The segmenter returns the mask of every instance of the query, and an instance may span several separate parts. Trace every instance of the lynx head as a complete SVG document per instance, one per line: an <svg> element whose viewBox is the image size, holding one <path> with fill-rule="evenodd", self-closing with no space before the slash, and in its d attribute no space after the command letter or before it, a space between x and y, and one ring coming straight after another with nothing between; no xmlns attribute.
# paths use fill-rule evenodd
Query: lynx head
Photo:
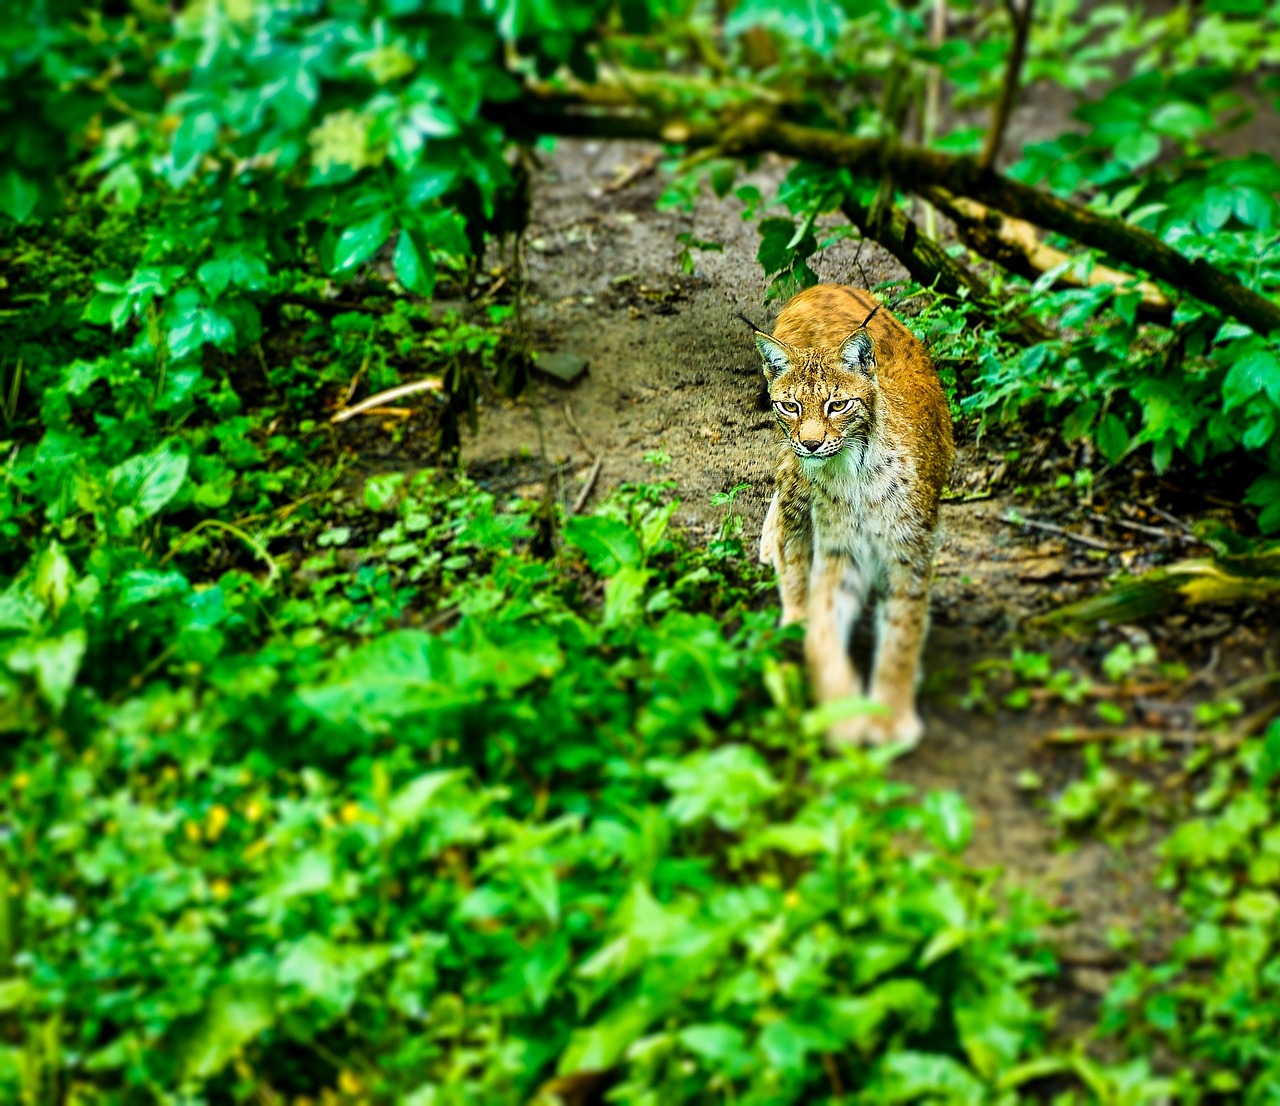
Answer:
<svg viewBox="0 0 1280 1106"><path fill-rule="evenodd" d="M865 327L869 318L834 349L796 347L757 330L755 335L775 416L785 433L790 448L802 459L823 459L835 456L849 440L864 439L870 431L877 400L875 343Z"/></svg>

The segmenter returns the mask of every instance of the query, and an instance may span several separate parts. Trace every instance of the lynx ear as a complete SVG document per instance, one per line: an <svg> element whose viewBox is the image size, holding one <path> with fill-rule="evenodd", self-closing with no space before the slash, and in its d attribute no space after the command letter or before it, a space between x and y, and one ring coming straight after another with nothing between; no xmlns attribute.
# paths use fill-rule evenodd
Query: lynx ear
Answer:
<svg viewBox="0 0 1280 1106"><path fill-rule="evenodd" d="M789 347L785 344L761 332L757 331L755 335L756 343L763 361L763 371L770 383L792 366Z"/></svg>
<svg viewBox="0 0 1280 1106"><path fill-rule="evenodd" d="M872 375L877 365L873 340L864 326L844 340L839 349L839 357L843 366L850 370Z"/></svg>

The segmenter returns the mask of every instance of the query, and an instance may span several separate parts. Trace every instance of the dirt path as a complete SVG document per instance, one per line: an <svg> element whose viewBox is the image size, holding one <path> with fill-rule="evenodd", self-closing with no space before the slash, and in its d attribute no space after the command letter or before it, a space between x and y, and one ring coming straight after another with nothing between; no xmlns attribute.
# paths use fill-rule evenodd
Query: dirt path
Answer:
<svg viewBox="0 0 1280 1106"><path fill-rule="evenodd" d="M527 314L537 350L574 352L586 358L589 371L571 387L540 381L523 400L486 411L477 436L464 442L468 471L497 488L533 492L541 477L535 404L565 502L573 501L592 464L589 446L603 458L595 495L621 483L655 478L644 454L660 448L672 458L663 475L677 480L682 502L679 519L695 536L711 534L721 518L710 497L743 481L751 485L737 501L753 544L771 493L772 419L763 407L756 358L739 310L767 327L780 304L761 309L766 285L756 260L757 225L742 221L736 201L703 200L694 214L655 211L662 178L651 174L614 193L604 188L636 166L647 151L622 144L563 143L537 183L527 262ZM971 860L1003 869L1010 880L1077 914L1061 935L1077 1003L1103 991L1111 961L1103 937L1112 925L1158 940L1170 922L1171 902L1153 888L1154 857L1151 843L1116 850L1092 840L1069 852L1057 848L1043 800L1080 771L1077 752L1045 749L1040 740L1050 725L1092 719L1081 711L983 715L959 706L974 660L1009 655L1009 634L1025 616L1098 581L1106 573L1079 548L1005 524L1001 518L1013 500L999 490L992 498L944 506L945 546L939 560L924 712L928 728L925 743L897 769L901 777L920 786L954 788L965 794L977 817ZM843 242L815 259L822 279L864 285L903 276L896 262L879 247ZM963 433L954 486L982 486L1003 455L990 444L977 445ZM723 242L725 251L697 254L697 274L688 278L677 265L678 233ZM1258 644L1246 638L1216 654L1223 674L1240 670L1239 658ZM754 177L766 195L783 168L766 161ZM1216 643L1208 641L1184 655L1189 667L1204 665ZM1067 652L1098 655L1097 642L1060 645ZM1025 787L1033 774L1046 782L1037 792Z"/></svg>

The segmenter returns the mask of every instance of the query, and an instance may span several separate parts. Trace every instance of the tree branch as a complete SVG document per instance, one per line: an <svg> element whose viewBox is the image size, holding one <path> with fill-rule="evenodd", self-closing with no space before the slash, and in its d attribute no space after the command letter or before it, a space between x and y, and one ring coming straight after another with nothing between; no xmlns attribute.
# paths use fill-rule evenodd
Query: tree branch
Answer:
<svg viewBox="0 0 1280 1106"><path fill-rule="evenodd" d="M992 303L994 299L991 289L977 274L948 255L939 243L922 232L917 224L900 211L892 208L877 221L872 208L847 197L842 206L843 213L865 236L878 242L897 258L915 281L925 287L934 287L946 294L956 296L964 294L975 304ZM1018 338L1027 345L1052 340L1056 335L1032 317L1020 316L1015 319Z"/></svg>
<svg viewBox="0 0 1280 1106"><path fill-rule="evenodd" d="M918 191L935 184L1010 215L1116 256L1237 319L1264 335L1280 328L1280 304L1248 288L1204 260L1187 258L1161 241L1156 235L982 168L975 159L871 138L859 138L779 120L767 111L747 110L726 120L710 121L663 118L640 110L621 114L582 113L572 98L540 96L533 90L521 103L491 105L491 117L515 134L645 139L698 148L717 147L724 155L741 157L772 151L784 156L840 167L873 178L887 168L902 189Z"/></svg>
<svg viewBox="0 0 1280 1106"><path fill-rule="evenodd" d="M1022 69L1025 61L1034 7L1034 0L1024 0L1025 8L1019 11L1018 0L1003 0L1011 22L1013 36L1007 61L1001 95L993 110L992 119L978 163L983 169L990 169L995 166L1011 114L1018 94Z"/></svg>

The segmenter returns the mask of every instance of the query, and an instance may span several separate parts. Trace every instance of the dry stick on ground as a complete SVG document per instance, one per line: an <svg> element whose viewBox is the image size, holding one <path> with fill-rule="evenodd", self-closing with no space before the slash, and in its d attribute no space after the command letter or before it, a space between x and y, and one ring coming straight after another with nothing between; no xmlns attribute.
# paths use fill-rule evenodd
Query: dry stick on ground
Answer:
<svg viewBox="0 0 1280 1106"><path fill-rule="evenodd" d="M1110 253L1235 318L1264 335L1280 328L1280 303L1273 302L1202 259L1189 259L1152 233L983 168L975 159L874 138L861 138L780 120L769 110L744 106L739 114L714 121L690 121L639 110L586 113L580 98L553 94L533 85L521 100L490 106L490 116L516 134L632 139L666 142L695 148L718 147L725 156L739 157L772 151L782 156L845 168L867 177L888 171L901 189L919 191L934 184L1083 244Z"/></svg>
<svg viewBox="0 0 1280 1106"><path fill-rule="evenodd" d="M1118 547L1110 543L1073 532L1057 525L1027 518L1014 512L1001 516L1001 521L1008 524L1032 528L1046 532L1087 547L1113 553Z"/></svg>
<svg viewBox="0 0 1280 1106"><path fill-rule="evenodd" d="M429 378L398 386L375 394L352 406L339 411L331 417L330 423L340 423L360 414L382 407L395 400L414 394L431 391L441 391L443 382L437 378Z"/></svg>
<svg viewBox="0 0 1280 1106"><path fill-rule="evenodd" d="M971 250L1017 275L1033 281L1071 259L1070 255L1041 242L1034 227L1026 221L1006 217L975 201L955 196L939 186L921 189L920 196L951 218L958 238ZM1095 265L1083 281L1068 270L1057 277L1055 286L1076 288L1106 284L1138 292L1140 297L1136 314L1144 320L1168 326L1172 323L1173 305L1156 284L1103 265Z"/></svg>
<svg viewBox="0 0 1280 1106"><path fill-rule="evenodd" d="M946 294L956 296L966 292L970 301L979 304L995 302L990 287L975 273L949 256L940 244L923 233L915 222L896 209L887 210L878 221L874 221L871 209L848 197L842 205L842 213L867 237L876 240L900 261L914 280L925 287L934 287ZM1029 315L1014 318L1018 335L1025 344L1032 344L1053 340L1055 334Z"/></svg>
<svg viewBox="0 0 1280 1106"><path fill-rule="evenodd" d="M1024 0L1025 7L1019 10L1018 0L1003 0L1012 25L1013 34L1000 98L994 107L992 119L978 164L985 169L992 169L996 163L1010 116L1018 94L1034 10L1034 0Z"/></svg>

